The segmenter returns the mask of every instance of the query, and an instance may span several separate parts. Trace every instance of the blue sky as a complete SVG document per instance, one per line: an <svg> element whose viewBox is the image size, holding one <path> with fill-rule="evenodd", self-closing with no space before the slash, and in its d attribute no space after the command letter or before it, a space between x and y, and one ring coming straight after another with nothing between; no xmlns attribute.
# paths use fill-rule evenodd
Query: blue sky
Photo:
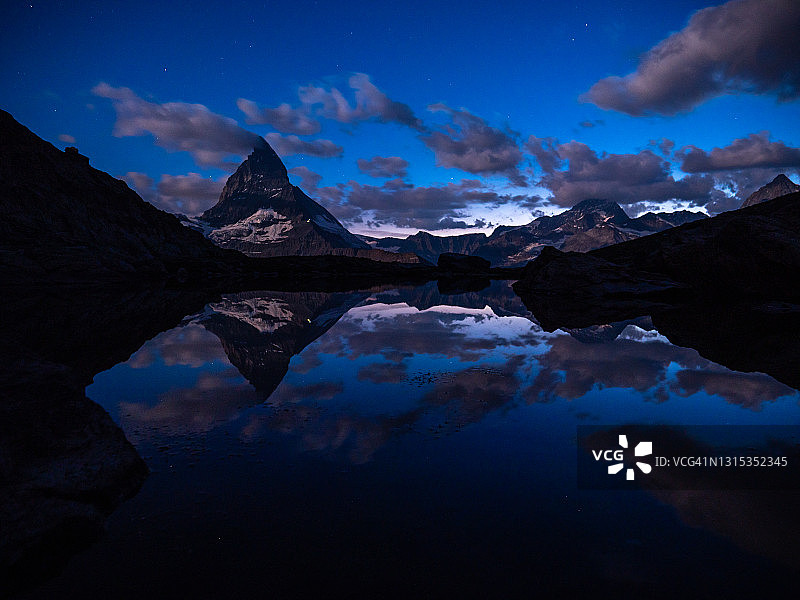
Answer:
<svg viewBox="0 0 800 600"><path fill-rule="evenodd" d="M796 43L800 8L795 0L736 0L722 4L683 1L639 2L469 2L459 3L213 2L107 3L7 2L0 66L0 106L39 135L58 146L76 145L98 168L122 178L153 204L174 212L197 213L213 204L226 177L245 156L254 135L266 136L290 170L292 180L355 231L412 233L422 228L437 233L489 231L497 224L529 222L535 214L558 211L590 196L617 200L628 212L685 207L714 213L736 207L746 195L782 171L796 180L800 164L800 45Z"/></svg>

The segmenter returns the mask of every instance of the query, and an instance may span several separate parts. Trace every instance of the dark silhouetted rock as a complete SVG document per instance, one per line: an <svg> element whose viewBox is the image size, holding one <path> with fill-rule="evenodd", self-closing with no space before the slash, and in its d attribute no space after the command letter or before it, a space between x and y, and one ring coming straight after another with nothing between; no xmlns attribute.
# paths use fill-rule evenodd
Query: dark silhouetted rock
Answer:
<svg viewBox="0 0 800 600"><path fill-rule="evenodd" d="M2 527L0 538L0 577L7 592L21 589L57 572L73 554L91 544L102 534L105 520L118 504L138 491L148 472L147 467L106 412L83 395L84 384L62 365L38 360L29 356L4 356L0 387L3 391L0 406L0 520Z"/></svg>
<svg viewBox="0 0 800 600"><path fill-rule="evenodd" d="M437 265L440 270L456 273L472 273L476 274L488 272L490 265L489 261L481 257L449 252L440 254L438 258Z"/></svg>
<svg viewBox="0 0 800 600"><path fill-rule="evenodd" d="M513 287L545 330L586 327L651 315L654 326L674 343L695 348L705 357L739 371L762 371L800 390L800 348L797 341L800 337L800 281L792 275L800 270L800 192L749 207L585 254L563 253L549 247L525 269L523 277Z"/></svg>
<svg viewBox="0 0 800 600"><path fill-rule="evenodd" d="M448 277L437 279L437 288L439 293L443 295L461 295L471 293L479 292L487 288L491 285L491 280L486 277L459 277Z"/></svg>
<svg viewBox="0 0 800 600"><path fill-rule="evenodd" d="M364 237L372 247L395 252L415 253L432 264L436 264L440 254L447 252L472 255L488 239L483 233L467 234L452 236L439 236L421 231L404 239L391 237L383 238L374 238Z"/></svg>
<svg viewBox="0 0 800 600"><path fill-rule="evenodd" d="M185 315L200 312L208 302L220 300L215 294L191 290L165 289L152 285L144 289L104 285L54 286L26 293L24 288L6 287L0 309L3 334L0 338L0 488L0 582L0 596L30 586L58 573L70 557L95 541L103 533L105 520L120 502L137 492L147 474L147 467L106 412L84 394L95 375L128 358L148 340L160 332L178 325Z"/></svg>
<svg viewBox="0 0 800 600"><path fill-rule="evenodd" d="M796 297L800 292L800 280L792 275L800 270L800 192L748 207L584 254L562 253L554 249L547 249L524 270L523 278L513 286L526 302L541 303L549 297L558 311L558 304L569 305L579 312L581 304L591 302L590 310L599 310L599 303L618 304L623 298L634 303L643 298L664 297L664 293L681 289L690 290L695 295L714 297L734 294L740 297L778 299Z"/></svg>
<svg viewBox="0 0 800 600"><path fill-rule="evenodd" d="M594 324L616 322L649 314L655 309L667 307L667 303L686 294L686 286L663 275L626 267L607 261L590 253L565 253L551 247L545 247L538 258L527 265L520 280L514 284L513 288L545 329L552 330L561 327L581 328Z"/></svg>
<svg viewBox="0 0 800 600"><path fill-rule="evenodd" d="M593 251L592 255L626 267L661 274L690 286L698 292L713 295L732 291L756 297L790 295L800 292L800 280L789 275L800 269L800 194L796 193L743 209L723 213L715 217L691 223L649 236Z"/></svg>
<svg viewBox="0 0 800 600"><path fill-rule="evenodd" d="M88 160L74 149L63 152L36 136L6 112L0 110L0 215L0 278L7 282L44 280L51 282L93 279L146 279L170 277L181 267L192 273L225 272L233 261L229 253L216 247L197 233L181 226L176 218L145 202L123 182L91 167Z"/></svg>
<svg viewBox="0 0 800 600"><path fill-rule="evenodd" d="M210 214L218 222L244 214L265 199L258 189L278 187L287 200L286 211L294 210L294 218L304 217L292 237L277 254L336 254L340 256L289 256L254 259L234 250L220 248L202 235L211 228L183 215L177 218L148 204L123 182L89 166L87 159L73 150L64 153L38 137L0 110L0 259L0 280L7 285L45 285L96 282L150 282L168 280L188 286L228 289L251 289L267 285L295 289L306 287L343 289L395 279L399 283L435 278L435 269L414 256L393 254L372 248L342 228L324 209L287 183L284 166L267 145L254 153L231 178L222 202ZM263 207L256 220L265 223L271 219Z"/></svg>

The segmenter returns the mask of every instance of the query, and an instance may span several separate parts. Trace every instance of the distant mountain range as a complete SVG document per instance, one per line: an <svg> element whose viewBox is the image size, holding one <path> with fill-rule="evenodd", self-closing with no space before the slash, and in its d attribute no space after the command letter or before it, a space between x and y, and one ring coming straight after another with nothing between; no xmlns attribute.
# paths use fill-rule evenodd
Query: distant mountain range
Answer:
<svg viewBox="0 0 800 600"><path fill-rule="evenodd" d="M523 264L536 257L544 246L552 246L566 250L584 252L653 233L707 217L703 214L689 211L662 213L648 213L636 218L630 218L616 202L598 199L588 199L557 215L540 217L525 225L513 227L499 227L488 237L482 234L469 234L454 236L436 236L423 232L402 239L398 238L363 238L375 247L391 251L412 252L431 262L436 262L439 254L446 252L455 252L480 256L487 259L495 266L510 266Z"/></svg>
<svg viewBox="0 0 800 600"><path fill-rule="evenodd" d="M523 226L500 226L489 236L479 233L450 236L437 236L423 231L405 238L388 237L380 238L352 234L327 210L289 182L286 167L264 139L228 180L217 204L196 218L178 215L184 225L199 231L221 248L234 249L253 257L339 255L368 258L379 261L412 263L421 260L436 264L441 253L455 253L479 256L488 260L495 266L520 266L537 257L544 247L551 246L564 251L586 252L655 233L708 217L704 213L688 211L648 213L632 219L616 202L603 199L588 199L557 215L540 217ZM742 206L747 206L796 191L800 188L782 174L749 197Z"/></svg>
<svg viewBox="0 0 800 600"><path fill-rule="evenodd" d="M453 236L435 236L423 231L404 239L391 237L379 238L359 236L373 247L396 252L412 252L434 264L441 253L452 252L477 255L487 259L495 266L512 266L524 264L538 256L544 246L552 246L563 251L586 252L634 239L707 218L705 214L686 210L671 212L647 213L635 218L630 218L616 202L599 199L588 199L557 215L540 217L525 225L513 227L499 226L489 237L482 234L468 234ZM742 208L799 191L800 187L783 174L779 174L775 179L752 194L743 203Z"/></svg>
<svg viewBox="0 0 800 600"><path fill-rule="evenodd" d="M521 265L536 257L545 245L583 252L652 233L705 217L702 213L686 211L667 213L651 213L631 219L617 203L606 200L586 200L558 215L541 217L524 226L499 227L488 237L481 233L452 236L436 236L426 232L420 232L407 238L357 236L348 231L332 214L289 182L286 167L264 139L228 180L217 204L198 217L179 216L183 224L199 231L220 247L237 250L253 257L337 254L384 261L415 262L417 257L434 264L442 253L456 253L482 256L496 266Z"/></svg>
<svg viewBox="0 0 800 600"><path fill-rule="evenodd" d="M799 314L800 280L793 276L800 268L800 191L750 206L673 228L651 235L584 253L564 252L549 247L526 266L514 289L541 322L558 323L558 327L581 327L595 323L606 323L663 310L664 306L699 298L705 306L734 301L760 303L760 309L767 312Z"/></svg>

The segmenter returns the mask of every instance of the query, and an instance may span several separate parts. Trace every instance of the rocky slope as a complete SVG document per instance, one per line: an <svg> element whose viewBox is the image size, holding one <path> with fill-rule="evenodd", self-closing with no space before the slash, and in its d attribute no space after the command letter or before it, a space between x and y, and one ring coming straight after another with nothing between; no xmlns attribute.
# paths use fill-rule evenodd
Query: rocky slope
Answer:
<svg viewBox="0 0 800 600"><path fill-rule="evenodd" d="M91 279L137 279L176 276L179 270L190 272L195 270L225 272L233 258L230 253L216 247L196 232L181 226L174 216L159 210L144 201L123 182L91 167L88 159L72 149L63 152L41 139L19 123L7 112L0 110L0 215L0 278L6 282L44 280L52 283Z"/></svg>
<svg viewBox="0 0 800 600"><path fill-rule="evenodd" d="M765 185L748 197L743 203L741 208L748 207L765 201L770 200L789 194L800 191L800 185L795 184L787 177L783 174L779 174L769 183Z"/></svg>

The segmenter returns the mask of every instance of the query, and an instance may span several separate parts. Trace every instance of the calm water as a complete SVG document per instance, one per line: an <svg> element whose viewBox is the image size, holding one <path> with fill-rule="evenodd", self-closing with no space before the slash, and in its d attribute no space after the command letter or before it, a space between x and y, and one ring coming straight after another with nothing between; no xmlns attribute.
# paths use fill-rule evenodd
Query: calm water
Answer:
<svg viewBox="0 0 800 600"><path fill-rule="evenodd" d="M530 597L568 591L599 595L665 594L748 596L797 579L798 558L781 537L797 525L772 509L776 497L752 492L668 492L579 490L576 486L576 427L582 424L800 424L799 393L765 374L737 373L703 358L695 350L674 346L644 318L612 326L546 333L503 282L482 293L442 296L432 287L349 294L266 292L231 294L147 342L125 362L96 375L86 394L106 409L152 470L141 491L112 514L103 540L73 558L62 574L28 595L49 598L435 596ZM797 512L797 495L788 494L777 502Z"/></svg>

